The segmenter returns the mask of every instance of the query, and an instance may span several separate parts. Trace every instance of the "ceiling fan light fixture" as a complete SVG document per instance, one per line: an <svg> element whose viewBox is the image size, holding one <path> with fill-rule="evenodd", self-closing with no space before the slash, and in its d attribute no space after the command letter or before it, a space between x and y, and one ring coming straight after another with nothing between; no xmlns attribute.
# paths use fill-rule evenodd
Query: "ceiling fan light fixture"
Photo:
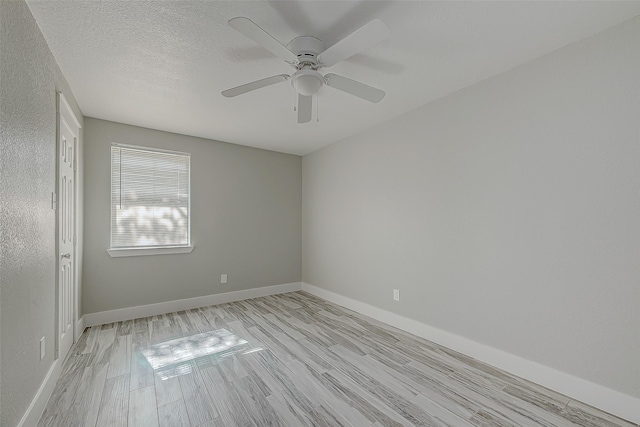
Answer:
<svg viewBox="0 0 640 427"><path fill-rule="evenodd" d="M308 69L303 69L296 72L292 77L292 85L298 94L305 96L312 96L317 93L324 83L324 80L321 74L314 70Z"/></svg>

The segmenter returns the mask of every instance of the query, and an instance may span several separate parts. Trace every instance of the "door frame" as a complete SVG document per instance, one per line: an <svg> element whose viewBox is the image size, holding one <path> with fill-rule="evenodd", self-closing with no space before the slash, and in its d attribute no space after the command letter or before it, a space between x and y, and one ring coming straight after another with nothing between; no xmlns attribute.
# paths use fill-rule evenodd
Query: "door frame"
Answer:
<svg viewBox="0 0 640 427"><path fill-rule="evenodd" d="M60 285L59 280L60 258L59 216L61 211L57 202L59 198L60 158L59 152L61 141L61 122L63 118L68 123L77 126L77 134L74 158L74 170L73 174L74 184L74 198L73 203L74 217L73 230L74 234L73 265L73 318L73 343L77 342L82 332L78 330L79 310L79 276L81 272L78 260L81 259L78 249L82 247L80 240L81 235L79 216L81 198L78 189L81 188L78 183L79 170L81 166L80 150L81 142L81 132L82 126L64 95L62 91L56 91L56 176L55 180L56 214L55 239L56 251L56 292L55 311L56 315L55 322L55 359L59 359L59 343L60 301L61 295L59 291Z"/></svg>

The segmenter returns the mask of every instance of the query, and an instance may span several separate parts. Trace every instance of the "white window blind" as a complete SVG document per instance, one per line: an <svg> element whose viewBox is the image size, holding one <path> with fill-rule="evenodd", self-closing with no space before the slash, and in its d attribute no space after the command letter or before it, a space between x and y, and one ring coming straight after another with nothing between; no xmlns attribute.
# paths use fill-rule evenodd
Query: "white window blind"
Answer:
<svg viewBox="0 0 640 427"><path fill-rule="evenodd" d="M190 246L190 154L177 153L137 147L113 144L111 148L111 249L183 246Z"/></svg>

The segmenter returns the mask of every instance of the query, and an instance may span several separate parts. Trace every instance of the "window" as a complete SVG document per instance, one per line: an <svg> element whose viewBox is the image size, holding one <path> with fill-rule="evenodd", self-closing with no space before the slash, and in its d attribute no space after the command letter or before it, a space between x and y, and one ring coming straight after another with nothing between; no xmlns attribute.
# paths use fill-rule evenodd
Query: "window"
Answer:
<svg viewBox="0 0 640 427"><path fill-rule="evenodd" d="M150 255L166 253L180 253L191 252L192 248L190 238L190 154L125 145L111 144L111 243L108 251L111 256Z"/></svg>

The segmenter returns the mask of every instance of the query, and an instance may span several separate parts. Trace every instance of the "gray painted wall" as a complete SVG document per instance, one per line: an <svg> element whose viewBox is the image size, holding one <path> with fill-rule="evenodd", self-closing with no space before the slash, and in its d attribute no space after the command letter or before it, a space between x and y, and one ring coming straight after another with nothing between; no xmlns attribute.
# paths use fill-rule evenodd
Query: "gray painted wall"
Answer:
<svg viewBox="0 0 640 427"><path fill-rule="evenodd" d="M53 362L55 337L55 284L56 280L55 255L55 212L51 208L51 193L55 191L56 173L56 90L63 91L80 121L82 115L41 33L26 4L22 1L0 1L0 122L1 126L0 201L0 245L0 337L0 426L16 426L40 386ZM46 354L44 360L39 359L39 340L46 336Z"/></svg>
<svg viewBox="0 0 640 427"><path fill-rule="evenodd" d="M640 17L601 34L555 52L303 158L303 281L577 376L636 397L640 397L640 122ZM401 289L401 302L392 302L392 288Z"/></svg>
<svg viewBox="0 0 640 427"><path fill-rule="evenodd" d="M299 282L301 277L301 161L300 157L89 118L85 118L85 230L83 308L85 313L89 313L285 283ZM190 254L111 258L108 254L110 226L110 146L112 142L161 148L191 153L191 233L195 248ZM219 276L224 273L228 274L228 284L221 285Z"/></svg>

